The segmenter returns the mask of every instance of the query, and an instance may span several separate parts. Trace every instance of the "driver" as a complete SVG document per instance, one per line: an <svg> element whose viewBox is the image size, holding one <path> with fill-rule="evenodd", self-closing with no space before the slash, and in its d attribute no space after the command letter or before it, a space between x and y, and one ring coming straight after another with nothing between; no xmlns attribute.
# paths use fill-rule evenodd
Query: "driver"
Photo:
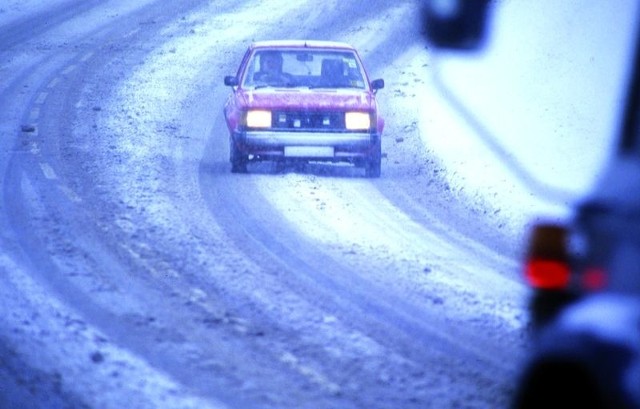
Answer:
<svg viewBox="0 0 640 409"><path fill-rule="evenodd" d="M254 79L271 84L273 83L278 84L286 84L291 81L291 77L289 74L282 72L283 60L282 55L276 51L267 51L260 54L260 70L254 75Z"/></svg>

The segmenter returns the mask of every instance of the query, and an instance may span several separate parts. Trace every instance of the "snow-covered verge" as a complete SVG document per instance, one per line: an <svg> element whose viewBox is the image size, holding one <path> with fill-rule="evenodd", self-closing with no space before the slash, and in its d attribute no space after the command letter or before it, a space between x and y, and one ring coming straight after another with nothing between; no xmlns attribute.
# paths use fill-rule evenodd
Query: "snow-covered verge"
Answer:
<svg viewBox="0 0 640 409"><path fill-rule="evenodd" d="M570 213L572 205L587 193L614 152L623 100L628 79L628 69L634 46L638 2L621 0L614 9L603 3L549 0L534 2L496 2L493 9L491 30L485 50L471 54L440 53L428 64L436 76L423 93L427 120L420 123L424 144L443 160L447 168L446 177L454 187L480 193L486 198L507 212L514 227L521 227L538 218L564 218Z"/></svg>

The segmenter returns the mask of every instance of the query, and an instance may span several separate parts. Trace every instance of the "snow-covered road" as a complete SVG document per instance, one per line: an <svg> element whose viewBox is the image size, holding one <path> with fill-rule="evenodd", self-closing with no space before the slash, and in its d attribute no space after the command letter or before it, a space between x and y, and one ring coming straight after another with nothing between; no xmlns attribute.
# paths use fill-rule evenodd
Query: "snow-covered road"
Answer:
<svg viewBox="0 0 640 409"><path fill-rule="evenodd" d="M506 407L526 340L525 290L518 277L519 246L528 215L549 205L544 197L522 202L526 195L509 174L487 187L473 183L462 158L452 159L446 152L455 143L462 150L478 148L460 142L468 130L451 124L452 111L433 76L434 57L424 45L416 2L373 1L365 11L357 2L224 1L130 2L115 0L100 2L49 1L45 7L34 1L9 1L0 8L0 117L2 178L0 280L0 406L41 407L123 407L343 408ZM370 181L350 167L314 164L273 174L270 164L258 165L247 176L229 173L227 135L222 118L223 76L234 72L249 41L270 38L312 38L345 41L358 47L373 78L384 77L387 86L378 93L386 121L382 178ZM487 163L470 154L468 163L493 176ZM446 128L451 144L438 144L434 138Z"/></svg>

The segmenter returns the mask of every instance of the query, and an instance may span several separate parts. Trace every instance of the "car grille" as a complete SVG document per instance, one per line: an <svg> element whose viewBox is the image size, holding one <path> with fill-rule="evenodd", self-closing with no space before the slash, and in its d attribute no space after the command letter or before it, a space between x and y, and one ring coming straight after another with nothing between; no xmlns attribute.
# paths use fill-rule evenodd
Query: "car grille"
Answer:
<svg viewBox="0 0 640 409"><path fill-rule="evenodd" d="M344 112L317 112L295 111L274 111L272 118L272 128L278 130L298 130L302 131L339 130L345 130Z"/></svg>

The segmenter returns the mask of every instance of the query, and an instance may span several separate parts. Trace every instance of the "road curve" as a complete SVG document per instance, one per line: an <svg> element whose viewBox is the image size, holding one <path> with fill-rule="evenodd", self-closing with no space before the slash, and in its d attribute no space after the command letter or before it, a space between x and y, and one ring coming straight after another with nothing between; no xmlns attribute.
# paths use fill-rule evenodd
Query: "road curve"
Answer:
<svg viewBox="0 0 640 409"><path fill-rule="evenodd" d="M45 407L140 407L345 408L500 407L506 405L523 342L522 290L514 277L514 261L498 253L477 238L492 237L491 224L473 218L423 167L433 161L423 152L415 163L388 164L380 181L367 180L350 168L315 165L274 174L268 164L254 167L248 176L228 173L228 146L220 110L227 91L219 79L233 72L246 43L255 37L349 38L363 52L371 70L398 76L387 83L400 88L402 70L391 63L419 40L415 9L411 1L390 5L380 1L366 11L345 1L322 5L276 1L268 19L256 11L259 1L209 3L194 0L177 4L149 0L133 6L123 1L94 2L75 7L60 1L30 21L50 21L31 30L27 17L10 23L0 39L4 80L0 87L2 189L0 279L4 317L0 318L0 381L8 387L0 393L0 406ZM415 118L392 109L384 148L390 159L404 149L420 152L420 143L405 134L406 144L398 146L398 136Z"/></svg>

